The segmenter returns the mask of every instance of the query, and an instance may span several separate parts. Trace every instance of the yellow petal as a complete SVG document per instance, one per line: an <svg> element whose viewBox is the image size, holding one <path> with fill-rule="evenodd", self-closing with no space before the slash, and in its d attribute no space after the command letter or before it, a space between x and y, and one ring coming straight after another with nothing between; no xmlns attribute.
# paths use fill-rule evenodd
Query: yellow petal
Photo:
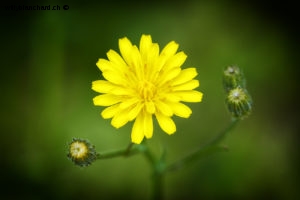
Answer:
<svg viewBox="0 0 300 200"><path fill-rule="evenodd" d="M141 110L143 107L144 106L140 103L137 103L128 113L128 117L130 122L131 121L136 118L141 111Z"/></svg>
<svg viewBox="0 0 300 200"><path fill-rule="evenodd" d="M155 106L153 102L154 101L146 101L145 103L146 111L151 114L154 114L155 112Z"/></svg>
<svg viewBox="0 0 300 200"><path fill-rule="evenodd" d="M167 60L175 54L179 46L178 44L173 41L171 41L164 47L159 56L157 60L153 62L155 62L154 68L155 66L155 71L159 72L163 67Z"/></svg>
<svg viewBox="0 0 300 200"><path fill-rule="evenodd" d="M135 94L135 90L134 92L131 88L126 88L126 85L125 87L121 86L117 86L113 87L110 91L111 94L118 95L125 95L123 96Z"/></svg>
<svg viewBox="0 0 300 200"><path fill-rule="evenodd" d="M179 75L181 71L181 68L179 67L175 67L177 68L174 68L170 70L163 73L159 78L158 80L157 78L157 83L158 87L162 86L165 83L173 79Z"/></svg>
<svg viewBox="0 0 300 200"><path fill-rule="evenodd" d="M172 134L175 133L176 129L176 126L173 120L169 117L162 114L158 112L155 114L158 122L163 131L164 131L168 134Z"/></svg>
<svg viewBox="0 0 300 200"><path fill-rule="evenodd" d="M144 112L144 134L147 139L151 138L153 134L153 125L152 114L150 114L146 112Z"/></svg>
<svg viewBox="0 0 300 200"><path fill-rule="evenodd" d="M139 48L141 53L142 58L146 60L147 56L152 45L152 40L150 35L142 35L141 39L140 40L140 44Z"/></svg>
<svg viewBox="0 0 300 200"><path fill-rule="evenodd" d="M178 44L173 41L170 42L165 46L161 52L160 56L163 57L165 57L167 59L171 56L175 54L179 46Z"/></svg>
<svg viewBox="0 0 300 200"><path fill-rule="evenodd" d="M120 103L120 108L123 109L127 109L129 107L136 105L139 101L139 99L137 98L126 98L125 100Z"/></svg>
<svg viewBox="0 0 300 200"><path fill-rule="evenodd" d="M133 143L140 144L142 141L144 137L144 135L142 131L141 131L143 128L143 118L141 114L139 115L138 115L133 125L131 135L131 139Z"/></svg>
<svg viewBox="0 0 300 200"><path fill-rule="evenodd" d="M132 47L133 47L129 39L125 37L121 39L119 39L119 48L122 56L126 63L129 64L131 61Z"/></svg>
<svg viewBox="0 0 300 200"><path fill-rule="evenodd" d="M99 69L103 72L109 70L111 71L114 67L113 67L111 62L105 59L99 59L97 63L96 64Z"/></svg>
<svg viewBox="0 0 300 200"><path fill-rule="evenodd" d="M107 93L111 91L115 86L115 85L107 81L103 80L96 80L98 81L93 81L92 84L92 90L93 90L100 93Z"/></svg>
<svg viewBox="0 0 300 200"><path fill-rule="evenodd" d="M123 100L122 99L120 96L113 95L111 94L101 94L103 95L99 95L93 98L93 101L94 105L99 106L110 106L114 104L118 103Z"/></svg>
<svg viewBox="0 0 300 200"><path fill-rule="evenodd" d="M117 73L113 71L104 71L102 74L104 78L110 82L111 82L118 85L126 85L127 83L126 79L124 77L121 73Z"/></svg>
<svg viewBox="0 0 300 200"><path fill-rule="evenodd" d="M187 57L187 56L184 52L180 52L176 54L168 59L165 64L163 68L165 70L169 70L175 67L180 67L185 61Z"/></svg>
<svg viewBox="0 0 300 200"><path fill-rule="evenodd" d="M111 123L112 125L113 126L118 129L119 128L123 126L129 121L128 116L128 110L126 109L124 110L123 110L120 112L116 113L112 119Z"/></svg>
<svg viewBox="0 0 300 200"><path fill-rule="evenodd" d="M101 113L101 115L104 119L108 119L111 118L119 112L122 110L119 108L119 104L114 104L116 105L113 105L104 109Z"/></svg>
<svg viewBox="0 0 300 200"><path fill-rule="evenodd" d="M173 112L169 105L165 103L162 101L157 101L156 100L155 105L158 111L162 113L163 115L168 116L172 116L173 114Z"/></svg>
<svg viewBox="0 0 300 200"><path fill-rule="evenodd" d="M114 50L110 50L107 52L107 56L110 61L115 64L123 68L127 67L126 66L126 64L122 57L115 51Z"/></svg>
<svg viewBox="0 0 300 200"><path fill-rule="evenodd" d="M128 64L130 68L131 66L132 68L135 72L138 79L139 79L143 78L144 72L144 67L143 67L144 65L139 51L137 47L135 46L133 46L131 55L130 60Z"/></svg>
<svg viewBox="0 0 300 200"><path fill-rule="evenodd" d="M191 80L196 76L197 76L197 73L196 68L189 68L181 70L181 72L177 77L172 80L171 85L177 85L187 82Z"/></svg>
<svg viewBox="0 0 300 200"><path fill-rule="evenodd" d="M192 80L190 81L189 81L185 83L178 85L177 85L173 87L173 91L188 90L192 90L198 87L199 85L199 81L197 80Z"/></svg>
<svg viewBox="0 0 300 200"><path fill-rule="evenodd" d="M171 103L168 103L173 111L175 115L176 115L183 118L187 118L191 115L192 111L189 107L184 104L177 102L179 103L175 103L169 102Z"/></svg>
<svg viewBox="0 0 300 200"><path fill-rule="evenodd" d="M198 91L193 90L191 91L180 91L174 92L174 94L180 97L181 101L188 102L201 102L203 94L204 93L202 93Z"/></svg>

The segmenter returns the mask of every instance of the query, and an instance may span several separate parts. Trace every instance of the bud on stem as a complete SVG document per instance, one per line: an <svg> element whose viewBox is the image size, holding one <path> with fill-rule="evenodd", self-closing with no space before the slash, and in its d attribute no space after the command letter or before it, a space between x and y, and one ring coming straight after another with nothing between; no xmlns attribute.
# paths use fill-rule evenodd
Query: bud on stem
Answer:
<svg viewBox="0 0 300 200"><path fill-rule="evenodd" d="M223 77L223 83L224 89L227 95L225 101L228 109L231 114L234 118L242 119L250 114L252 109L252 100L250 94L247 92L246 87L246 81L242 72L237 66L229 66L224 70Z"/></svg>
<svg viewBox="0 0 300 200"><path fill-rule="evenodd" d="M97 159L97 153L94 146L87 141L88 140L73 138L72 142L69 145L69 152L67 156L71 159L74 164L80 166L80 167L84 167L89 165L94 161Z"/></svg>

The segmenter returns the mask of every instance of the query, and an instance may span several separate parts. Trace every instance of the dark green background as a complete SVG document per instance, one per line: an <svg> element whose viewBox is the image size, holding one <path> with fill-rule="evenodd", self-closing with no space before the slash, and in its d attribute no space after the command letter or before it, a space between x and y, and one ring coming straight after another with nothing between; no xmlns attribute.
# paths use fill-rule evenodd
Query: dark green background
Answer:
<svg viewBox="0 0 300 200"><path fill-rule="evenodd" d="M171 162L187 154L211 138L228 124L230 117L224 104L225 95L222 89L222 70L225 66L235 64L242 68L247 78L247 87L254 101L252 115L240 123L229 135L223 143L229 147L229 152L208 157L180 171L167 175L165 182L165 199L296 199L298 195L299 164L298 157L299 134L298 115L299 102L298 93L298 64L296 59L299 53L295 5L286 2L282 4L262 4L258 2L239 3L232 1L159 1L131 3L127 2L81 2L72 3L62 0L57 2L35 2L9 3L1 5L1 145L1 199L112 199L116 198L137 199L148 199L151 194L151 170L143 156L139 155L129 158L119 158L97 161L89 167L82 169L73 165L67 158L67 144L75 137L89 139L99 152L126 147L130 141L131 123L117 130L110 125L110 121L101 118L100 113L103 108L93 106L92 99L97 94L91 90L91 81L101 79L101 74L96 65L98 58L106 58L106 52L110 49L118 50L118 39L127 36L134 44L138 44L141 34L151 34L154 42L159 43L161 50L170 40L175 40L188 57L183 67L197 67L200 84L199 90L204 93L203 102L196 104L189 104L194 111L190 119L173 118L177 125L177 132L172 136L168 136L161 131L156 122L154 136L148 143L158 155L164 146L167 150L167 161ZM6 11L3 5L60 5L60 11ZM63 5L69 5L69 10L63 10Z"/></svg>

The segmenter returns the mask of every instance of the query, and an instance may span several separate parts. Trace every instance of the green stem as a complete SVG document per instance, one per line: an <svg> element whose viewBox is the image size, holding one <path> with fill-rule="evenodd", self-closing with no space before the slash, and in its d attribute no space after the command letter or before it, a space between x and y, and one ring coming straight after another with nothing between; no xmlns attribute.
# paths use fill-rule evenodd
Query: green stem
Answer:
<svg viewBox="0 0 300 200"><path fill-rule="evenodd" d="M152 178L153 184L153 190L152 199L156 200L160 200L163 199L163 178L165 170L165 161L164 159L165 157L163 152L161 159L156 159L152 152L149 150L148 146L146 146L145 142L143 142L144 144L139 147L141 147L140 149L143 153L145 157L149 162L152 166L153 174Z"/></svg>
<svg viewBox="0 0 300 200"><path fill-rule="evenodd" d="M205 144L195 151L179 160L169 165L166 169L166 171L176 171L180 169L188 164L198 160L203 157L209 155L213 154L217 152L222 152L227 150L227 147L218 146L219 142L220 142L224 139L228 132L230 132L235 126L239 120L235 119L233 120L232 120L228 127L227 127L222 131L214 138L207 143Z"/></svg>
<svg viewBox="0 0 300 200"><path fill-rule="evenodd" d="M99 153L97 155L97 159L106 159L118 157L123 156L125 157L134 155L138 153L140 153L140 149L132 143L130 143L127 147L123 149L115 150L109 152Z"/></svg>
<svg viewBox="0 0 300 200"><path fill-rule="evenodd" d="M159 200L163 199L163 175L165 174L161 173L158 173L154 172L153 181L153 199L155 200Z"/></svg>

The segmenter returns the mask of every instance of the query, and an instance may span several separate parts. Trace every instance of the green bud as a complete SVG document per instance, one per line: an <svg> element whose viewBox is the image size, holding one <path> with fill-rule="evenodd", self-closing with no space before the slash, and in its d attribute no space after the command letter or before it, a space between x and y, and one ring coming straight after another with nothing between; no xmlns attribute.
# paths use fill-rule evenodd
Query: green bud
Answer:
<svg viewBox="0 0 300 200"><path fill-rule="evenodd" d="M69 151L67 156L74 164L80 166L80 167L84 167L90 165L91 163L97 159L97 152L95 151L95 147L86 140L82 139L73 138L72 142L69 145Z"/></svg>
<svg viewBox="0 0 300 200"><path fill-rule="evenodd" d="M223 73L223 85L226 92L228 92L233 89L239 86L244 88L245 86L245 79L243 74L239 67L235 66L230 66L226 67Z"/></svg>
<svg viewBox="0 0 300 200"><path fill-rule="evenodd" d="M234 117L240 119L242 119L250 114L252 109L252 100L246 89L242 88L239 85L238 87L233 89L228 92L228 95L226 99L226 103L229 111L232 115Z"/></svg>

